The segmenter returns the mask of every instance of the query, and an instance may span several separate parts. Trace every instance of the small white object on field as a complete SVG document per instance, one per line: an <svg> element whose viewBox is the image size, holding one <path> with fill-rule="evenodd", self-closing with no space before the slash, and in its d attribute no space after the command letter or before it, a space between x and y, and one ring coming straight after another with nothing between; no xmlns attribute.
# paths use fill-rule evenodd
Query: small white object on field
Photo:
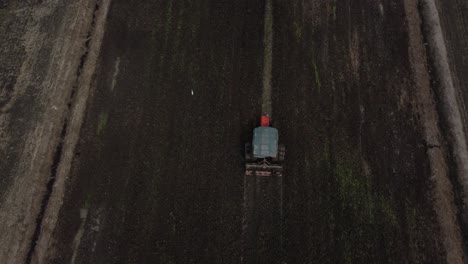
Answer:
<svg viewBox="0 0 468 264"><path fill-rule="evenodd" d="M194 93L193 89L191 89L191 90L191 94L193 97Z"/></svg>
<svg viewBox="0 0 468 264"><path fill-rule="evenodd" d="M385 12L384 11L384 7L382 3L379 3L379 11L381 16L384 16Z"/></svg>

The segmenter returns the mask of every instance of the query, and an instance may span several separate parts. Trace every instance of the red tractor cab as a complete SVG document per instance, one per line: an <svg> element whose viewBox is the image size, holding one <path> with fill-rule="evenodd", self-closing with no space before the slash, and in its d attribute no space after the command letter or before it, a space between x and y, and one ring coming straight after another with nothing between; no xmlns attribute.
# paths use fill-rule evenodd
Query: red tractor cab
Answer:
<svg viewBox="0 0 468 264"><path fill-rule="evenodd" d="M261 116L261 126L264 127L269 127L270 125L270 118L268 114L265 114Z"/></svg>

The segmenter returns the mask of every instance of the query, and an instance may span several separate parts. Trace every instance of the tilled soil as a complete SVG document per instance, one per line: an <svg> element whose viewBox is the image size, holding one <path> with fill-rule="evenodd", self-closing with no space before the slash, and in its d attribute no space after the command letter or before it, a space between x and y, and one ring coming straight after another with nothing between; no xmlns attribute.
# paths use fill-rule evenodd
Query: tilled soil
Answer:
<svg viewBox="0 0 468 264"><path fill-rule="evenodd" d="M446 134L434 87L430 58L426 57L425 42L416 2L411 0L385 1L354 0L338 1L274 1L272 105L275 125L288 152L282 186L284 201L270 194L280 186L270 182L256 182L257 192L261 197L258 215L277 218L276 204L284 206L281 224L266 219L256 222L258 234L264 235L254 246L263 250L247 256L241 232L244 207L244 172L243 147L261 114L264 13L264 1L199 0L189 1L112 0L107 18L106 29L98 58L78 144L74 150L70 173L66 175L65 190L56 224L41 233L51 235L50 243L33 249L40 252L31 262L55 263L239 263L242 256L252 262L269 263L280 260L286 263L463 263L465 243L461 238L458 189L451 190L455 182L449 139ZM464 38L448 30L449 55L454 57ZM0 81L9 82L8 72L16 73L20 66L13 63L0 69ZM9 152L8 162L0 163L2 170L14 163L17 152ZM463 57L454 61L458 76L463 76ZM8 83L1 88L0 108L10 90ZM2 177L2 196L12 179ZM442 16L449 22L452 10L441 8ZM11 111L25 109L20 104ZM32 129L18 126L19 131Z"/></svg>
<svg viewBox="0 0 468 264"><path fill-rule="evenodd" d="M240 249L243 194L243 145L260 110L261 82L263 2L236 2L228 1L183 3L178 1L113 1L109 14L101 58L96 75L96 88L89 105L63 207L55 233L57 254L51 254L51 263L62 263L71 259L79 262L118 263L237 263L240 259ZM80 237L69 235L79 233Z"/></svg>
<svg viewBox="0 0 468 264"><path fill-rule="evenodd" d="M274 109L282 109L277 112L278 127L289 150L286 165L288 176L284 178L285 194L285 250L288 263L309 263L317 261L323 263L444 263L444 250L439 245L438 226L431 201L431 189L430 170L423 128L419 120L416 87L413 77L414 72L410 61L408 28L403 1L391 2L346 1L334 4L330 2L276 7L277 24L284 25L275 36L283 36L275 42L277 58L275 65Z"/></svg>
<svg viewBox="0 0 468 264"><path fill-rule="evenodd" d="M244 200L243 217L241 263L249 264L252 263L284 263L283 240L283 234L282 229L283 221L283 182L282 177L275 173L274 175L268 177L252 175L246 175L244 179Z"/></svg>

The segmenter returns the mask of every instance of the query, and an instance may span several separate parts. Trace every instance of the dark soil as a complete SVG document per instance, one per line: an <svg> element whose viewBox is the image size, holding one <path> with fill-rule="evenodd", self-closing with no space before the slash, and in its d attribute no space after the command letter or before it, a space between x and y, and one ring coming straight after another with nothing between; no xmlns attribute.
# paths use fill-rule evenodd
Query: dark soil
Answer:
<svg viewBox="0 0 468 264"><path fill-rule="evenodd" d="M243 193L243 145L260 110L263 25L263 1L191 1L113 1L109 16L99 69L96 74L96 88L90 102L73 168L73 175L68 185L68 192L56 232L57 252L53 257L55 264L71 260L75 236L84 220L84 232L76 258L77 262L111 263L238 263L240 259ZM119 60L119 72L113 89L111 83ZM80 211L88 210L87 219L80 219Z"/></svg>
<svg viewBox="0 0 468 264"><path fill-rule="evenodd" d="M285 251L287 263L444 263L443 252L438 244L437 227L430 197L429 166L422 131L414 106L415 86L412 82L412 71L408 55L408 40L403 1L382 2L382 8L374 1L348 1L316 3L310 1L307 5L277 3L275 41L274 106L279 130L289 151L286 166L287 175L284 179L285 217Z"/></svg>
<svg viewBox="0 0 468 264"><path fill-rule="evenodd" d="M243 213L242 256L241 263L247 264L260 263L278 264L283 263L283 243L282 224L283 204L282 177L275 175L268 177L262 176L246 175L244 179L244 208Z"/></svg>
<svg viewBox="0 0 468 264"><path fill-rule="evenodd" d="M263 17L264 1L233 0L167 1L133 0L114 0L109 14L106 33L90 99L64 202L54 234L56 250L49 252L50 263L230 263L240 263L242 253L243 169L243 147L260 115L263 50ZM281 229L274 225L260 232L267 235L260 246L271 259L257 259L257 263L273 263L279 259L287 263L445 263L444 249L439 243L439 232L431 198L430 168L421 123L414 104L416 93L408 50L408 39L403 0L381 2L366 0L339 1L274 1L273 106L276 126L288 151L283 183L284 195L284 215L280 234L269 231ZM275 236L283 241L281 255L276 257L269 246Z"/></svg>

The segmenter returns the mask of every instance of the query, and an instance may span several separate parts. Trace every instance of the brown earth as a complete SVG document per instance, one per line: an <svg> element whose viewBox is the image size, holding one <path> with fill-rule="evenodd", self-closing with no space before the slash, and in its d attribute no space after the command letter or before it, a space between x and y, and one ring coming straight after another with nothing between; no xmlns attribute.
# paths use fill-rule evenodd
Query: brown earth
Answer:
<svg viewBox="0 0 468 264"><path fill-rule="evenodd" d="M0 12L0 59L0 195L0 259L5 263L20 263L27 259L35 240L37 227L46 201L54 158L56 156L64 121L68 114L69 102L74 90L87 33L91 24L95 2L91 0L75 1L12 1L2 1Z"/></svg>
<svg viewBox="0 0 468 264"><path fill-rule="evenodd" d="M239 263L242 255L243 169L243 145L250 137L261 111L263 53L264 1L239 0L159 1L139 0L85 1L88 26L83 26L75 47L81 47L66 68L54 68L57 62L67 58L67 52L54 56L55 52L72 49L73 45L54 46L65 33L71 15L78 12L51 0L23 2L0 1L0 28L8 37L0 40L0 123L1 219L14 219L0 226L0 256L8 257L9 262L70 263ZM430 57L428 58L417 1L330 0L326 1L274 1L274 19L272 101L275 124L288 151L283 182L284 208L282 231L260 241L260 245L275 235L282 240L282 254L274 260L289 263L466 263L466 239L461 236L461 203L446 124L442 114ZM465 60L466 24L450 27L451 21L467 22L460 9L439 6L450 57L457 79L457 88L466 100ZM47 78L64 70L84 68L59 94L50 91ZM32 45L32 52L22 44L30 23L42 26L40 38L45 43ZM53 127L40 135L52 139L43 147L32 133L46 124ZM35 146L42 154L29 167L28 144ZM42 7L56 7L55 11L38 18L28 14ZM17 81L18 76L37 82L42 92ZM35 220L40 213L43 196L48 207L36 230ZM13 207L9 192L25 198ZM10 243L17 238L22 249L14 253ZM86 106L82 126L79 114L80 104ZM101 47L96 33L105 28ZM40 169L40 173L30 173L26 168ZM24 214L29 220L17 224ZM450 0L464 8L462 1ZM30 61L38 63L28 69ZM78 140L76 148L71 136Z"/></svg>
<svg viewBox="0 0 468 264"><path fill-rule="evenodd" d="M468 101L468 26L468 3L465 1L451 0L449 1L444 1L444 4L438 3L437 7L441 18L441 26L444 34L444 38L447 49L451 72L451 75L454 81L454 86L458 93L458 103L460 107L465 137L468 142L468 108L465 106ZM454 178L454 181L460 201L459 202L463 209L460 217L463 223L465 239L468 240L468 193L465 191L468 190L468 174L466 162L464 160L465 168L464 174ZM464 146L463 150L466 158L468 151L468 146ZM451 148L453 152L454 147L452 144ZM449 139L453 141L449 134ZM455 171L453 174L458 175ZM444 123L445 127L448 124Z"/></svg>

